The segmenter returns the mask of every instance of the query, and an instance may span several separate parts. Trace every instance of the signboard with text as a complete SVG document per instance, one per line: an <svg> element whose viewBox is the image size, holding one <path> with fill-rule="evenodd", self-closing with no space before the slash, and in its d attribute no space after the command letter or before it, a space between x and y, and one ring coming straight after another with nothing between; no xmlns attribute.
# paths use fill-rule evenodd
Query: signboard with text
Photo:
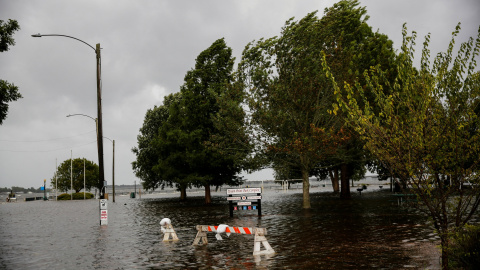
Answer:
<svg viewBox="0 0 480 270"><path fill-rule="evenodd" d="M227 189L227 195L236 194L246 194L257 193L261 193L262 191L262 189L260 188L240 188L236 189Z"/></svg>
<svg viewBox="0 0 480 270"><path fill-rule="evenodd" d="M233 217L233 212L243 210L258 210L258 216L261 216L261 203L262 195L261 197L262 188L235 188L233 189L227 189L227 200L229 204L230 217Z"/></svg>

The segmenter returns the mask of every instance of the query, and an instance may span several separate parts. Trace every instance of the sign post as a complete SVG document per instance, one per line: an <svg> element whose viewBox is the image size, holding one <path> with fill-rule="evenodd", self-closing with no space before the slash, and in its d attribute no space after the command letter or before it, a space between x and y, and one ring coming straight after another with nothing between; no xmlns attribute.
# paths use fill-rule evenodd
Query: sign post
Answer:
<svg viewBox="0 0 480 270"><path fill-rule="evenodd" d="M237 210L258 210L258 215L260 218L262 214L261 211L261 196L262 188L239 188L237 189L227 189L227 201L229 201L229 209L230 217L233 217L233 212Z"/></svg>
<svg viewBox="0 0 480 270"><path fill-rule="evenodd" d="M108 225L108 216L107 203L107 199L100 199L100 225Z"/></svg>

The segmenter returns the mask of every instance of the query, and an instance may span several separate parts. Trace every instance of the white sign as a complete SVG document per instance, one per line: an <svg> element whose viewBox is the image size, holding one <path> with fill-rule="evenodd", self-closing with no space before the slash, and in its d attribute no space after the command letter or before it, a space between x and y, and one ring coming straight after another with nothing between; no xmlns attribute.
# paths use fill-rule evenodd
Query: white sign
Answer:
<svg viewBox="0 0 480 270"><path fill-rule="evenodd" d="M101 210L100 215L100 217L101 221L108 220L108 210Z"/></svg>
<svg viewBox="0 0 480 270"><path fill-rule="evenodd" d="M247 199L252 200L258 200L262 198L261 196L250 196L248 197L247 198Z"/></svg>
<svg viewBox="0 0 480 270"><path fill-rule="evenodd" d="M251 205L251 202L239 202L236 204L241 206L244 205Z"/></svg>
<svg viewBox="0 0 480 270"><path fill-rule="evenodd" d="M106 210L107 208L107 200L105 199L101 199L100 202L100 209Z"/></svg>
<svg viewBox="0 0 480 270"><path fill-rule="evenodd" d="M238 200L242 199L239 197L227 197L227 201Z"/></svg>
<svg viewBox="0 0 480 270"><path fill-rule="evenodd" d="M227 189L227 195L234 194L242 194L255 193L259 193L263 192L261 190L263 189L259 188L240 188L238 189Z"/></svg>
<svg viewBox="0 0 480 270"><path fill-rule="evenodd" d="M108 213L107 211L109 210L102 210L104 209L100 210L100 223L101 227L103 225L108 225Z"/></svg>

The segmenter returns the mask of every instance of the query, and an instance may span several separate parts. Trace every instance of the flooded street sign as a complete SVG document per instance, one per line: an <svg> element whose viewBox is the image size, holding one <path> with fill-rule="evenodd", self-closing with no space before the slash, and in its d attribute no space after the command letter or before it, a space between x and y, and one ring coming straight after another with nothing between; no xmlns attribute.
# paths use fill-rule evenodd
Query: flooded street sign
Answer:
<svg viewBox="0 0 480 270"><path fill-rule="evenodd" d="M258 216L261 217L261 198L262 188L234 188L232 189L227 189L227 200L229 203L229 207L230 217L233 217L233 211L240 210L258 210ZM235 197L232 195L237 195Z"/></svg>
<svg viewBox="0 0 480 270"><path fill-rule="evenodd" d="M107 205L107 201L106 199L102 199L98 202L100 202L100 207L99 205L100 211L100 225L108 225L108 214Z"/></svg>

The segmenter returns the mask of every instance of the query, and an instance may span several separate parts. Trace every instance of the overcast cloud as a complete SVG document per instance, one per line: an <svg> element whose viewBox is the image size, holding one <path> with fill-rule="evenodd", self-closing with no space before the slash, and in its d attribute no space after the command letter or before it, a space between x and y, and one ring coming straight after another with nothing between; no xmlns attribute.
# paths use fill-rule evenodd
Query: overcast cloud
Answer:
<svg viewBox="0 0 480 270"><path fill-rule="evenodd" d="M54 0L0 0L0 20L16 19L22 28L14 36L16 43L9 51L0 54L0 78L16 84L24 98L10 104L7 118L0 127L0 187L20 186L37 188L53 177L56 165L70 158L72 150L74 158L86 158L98 164L96 143L95 122L91 119L79 116L66 118L66 115L79 113L96 118L96 63L94 50L75 40L61 37L32 38L32 34L62 34L76 37L94 46L100 42L102 49L103 114L103 135L115 141L115 181L117 185L140 182L133 174L131 163L136 158L130 149L136 145L136 139L147 109L162 103L164 95L178 91L186 72L194 66L196 56L218 39L224 37L238 61L245 45L252 40L278 35L286 20L292 17L299 19L317 9L322 16L324 9L338 1L231 0L206 1L166 0L161 1L89 0L74 1ZM397 50L401 44L402 23L407 22L408 28L418 32L417 44L423 44L423 36L430 32L432 55L446 49L457 22L462 22L462 30L457 44L476 34L480 23L480 2L476 0L404 0L360 1L367 8L372 28L388 35ZM112 142L104 140L105 179L111 184L112 174ZM272 179L269 172L247 175L247 179Z"/></svg>

